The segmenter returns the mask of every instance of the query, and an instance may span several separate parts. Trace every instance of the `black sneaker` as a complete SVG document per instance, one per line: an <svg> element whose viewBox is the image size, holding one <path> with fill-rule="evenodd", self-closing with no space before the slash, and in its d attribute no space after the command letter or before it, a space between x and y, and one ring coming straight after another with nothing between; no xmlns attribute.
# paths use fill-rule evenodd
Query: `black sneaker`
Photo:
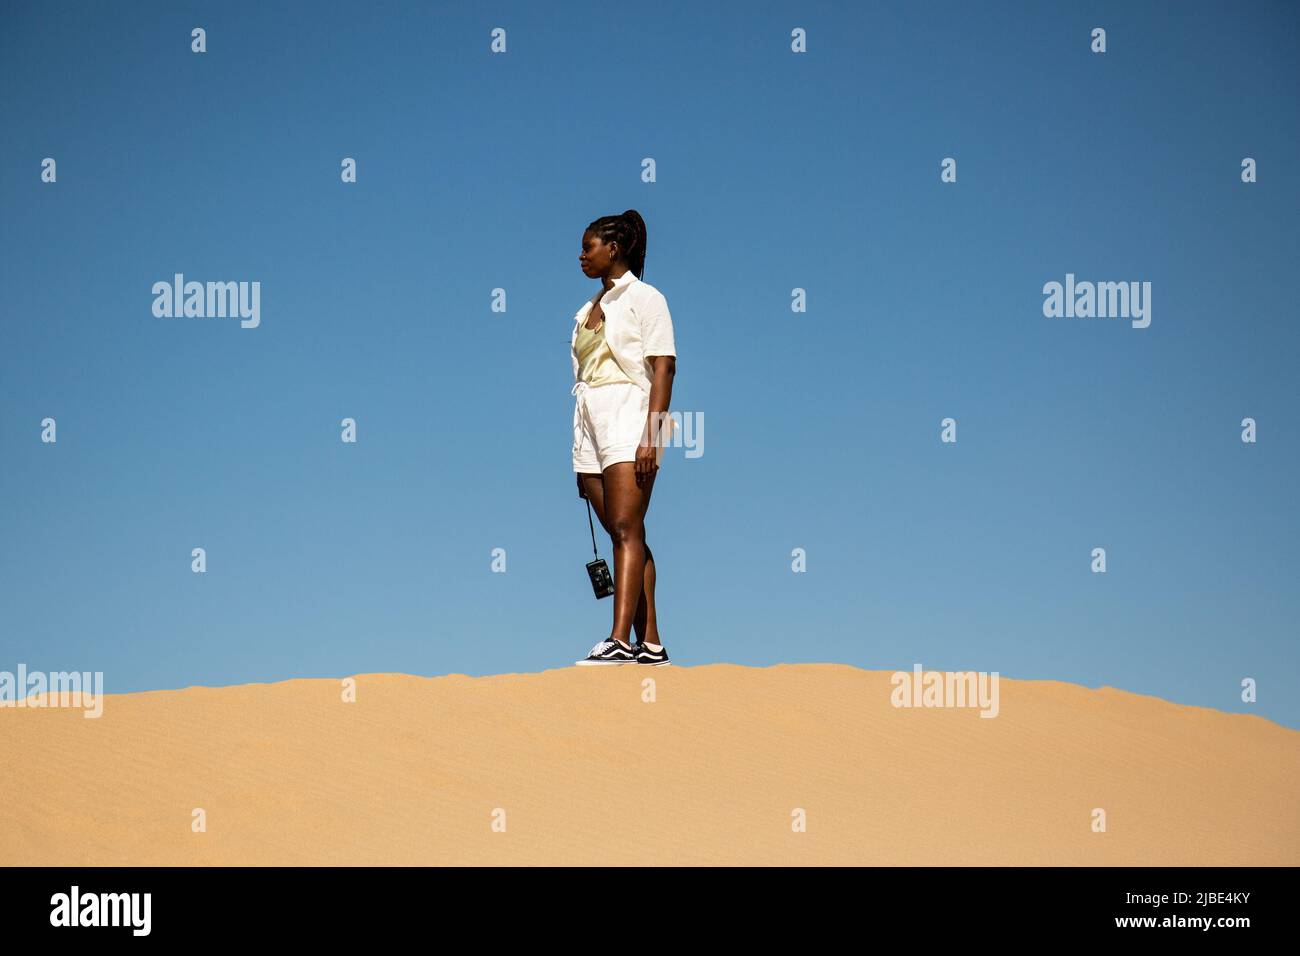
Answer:
<svg viewBox="0 0 1300 956"><path fill-rule="evenodd" d="M662 665L666 665L671 663L665 649L660 644L660 650L654 651L646 647L644 643L639 643L636 648L635 659L638 664L657 666Z"/></svg>
<svg viewBox="0 0 1300 956"><path fill-rule="evenodd" d="M631 648L616 641L605 640L597 643L591 650L586 658L575 662L579 665L618 665L630 663L635 663L637 659Z"/></svg>

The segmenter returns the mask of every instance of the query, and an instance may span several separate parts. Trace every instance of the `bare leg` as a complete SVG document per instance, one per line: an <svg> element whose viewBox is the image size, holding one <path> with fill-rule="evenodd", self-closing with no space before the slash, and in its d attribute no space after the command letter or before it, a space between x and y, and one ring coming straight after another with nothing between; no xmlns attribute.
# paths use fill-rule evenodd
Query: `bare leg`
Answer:
<svg viewBox="0 0 1300 956"><path fill-rule="evenodd" d="M615 560L613 625L610 638L628 643L635 616L645 590L646 553L644 519L653 486L654 475L644 482L637 483L634 462L620 462L605 469L603 476L606 525L612 541ZM653 608L647 595L647 620L652 618Z"/></svg>
<svg viewBox="0 0 1300 956"><path fill-rule="evenodd" d="M653 554L647 543L645 550L645 567L642 590L633 622L633 627L639 643L660 644L655 613L654 594L656 574Z"/></svg>
<svg viewBox="0 0 1300 956"><path fill-rule="evenodd" d="M641 484L636 483L633 462L613 464L602 475L586 474L582 476L584 492L602 526L610 535L614 548L614 619L610 637L628 643L629 632L633 627L640 642L659 643L655 602L656 571L652 552L645 543L644 519L657 471ZM635 587L635 595L628 594Z"/></svg>

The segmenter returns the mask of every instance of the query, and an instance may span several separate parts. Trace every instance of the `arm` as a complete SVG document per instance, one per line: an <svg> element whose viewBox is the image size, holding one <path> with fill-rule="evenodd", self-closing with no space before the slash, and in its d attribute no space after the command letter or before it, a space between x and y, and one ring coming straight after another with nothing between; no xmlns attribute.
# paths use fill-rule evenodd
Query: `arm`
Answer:
<svg viewBox="0 0 1300 956"><path fill-rule="evenodd" d="M646 425L643 434L642 445L638 448L636 470L638 477L651 475L658 466L657 460L659 449L668 442L671 422L666 416L670 405L676 362L676 348L672 321L666 300L658 290L654 290L638 316L641 325L642 341L646 358L653 367Z"/></svg>
<svg viewBox="0 0 1300 956"><path fill-rule="evenodd" d="M639 477L651 474L657 467L657 448L669 440L669 427L667 421L667 412L670 407L676 360L672 355L653 355L648 357L654 368L647 418L641 445L638 449L635 469Z"/></svg>

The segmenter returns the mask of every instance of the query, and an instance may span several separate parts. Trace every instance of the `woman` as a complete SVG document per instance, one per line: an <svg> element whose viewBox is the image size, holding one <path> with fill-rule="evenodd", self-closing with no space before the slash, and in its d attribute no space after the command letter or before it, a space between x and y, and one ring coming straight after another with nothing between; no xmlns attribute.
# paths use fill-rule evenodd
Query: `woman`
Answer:
<svg viewBox="0 0 1300 956"><path fill-rule="evenodd" d="M645 540L644 519L672 422L667 416L675 370L675 347L672 324L665 297L642 279L646 246L646 226L635 209L601 218L591 223L583 234L579 263L585 275L602 280L602 290L576 314L571 342L575 401L573 459L579 498L587 498L614 546L613 624L609 638L597 643L579 665L669 664L658 630L655 605L655 563ZM635 648L629 642L629 632L634 629L639 641Z"/></svg>

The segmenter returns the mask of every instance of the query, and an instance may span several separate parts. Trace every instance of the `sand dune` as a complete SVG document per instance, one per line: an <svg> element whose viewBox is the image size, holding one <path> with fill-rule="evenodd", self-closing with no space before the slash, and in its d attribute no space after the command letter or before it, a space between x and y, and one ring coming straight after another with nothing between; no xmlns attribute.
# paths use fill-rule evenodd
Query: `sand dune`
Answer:
<svg viewBox="0 0 1300 956"><path fill-rule="evenodd" d="M890 672L822 665L575 668L477 678L377 674L356 676L356 702L343 702L340 680L323 679L107 696L98 720L71 709L0 708L0 865L457 864L1043 864L1300 865L1300 733L1255 716L1229 714L1109 689L1094 690L1059 682L1001 680L999 716L985 720L973 709L891 707ZM1093 808L1105 809L1106 832L1093 831ZM206 833L191 830L195 807L204 810ZM800 808L806 815L806 833L791 827ZM616 823L605 808L628 811ZM652 677L655 700L643 700Z"/></svg>

